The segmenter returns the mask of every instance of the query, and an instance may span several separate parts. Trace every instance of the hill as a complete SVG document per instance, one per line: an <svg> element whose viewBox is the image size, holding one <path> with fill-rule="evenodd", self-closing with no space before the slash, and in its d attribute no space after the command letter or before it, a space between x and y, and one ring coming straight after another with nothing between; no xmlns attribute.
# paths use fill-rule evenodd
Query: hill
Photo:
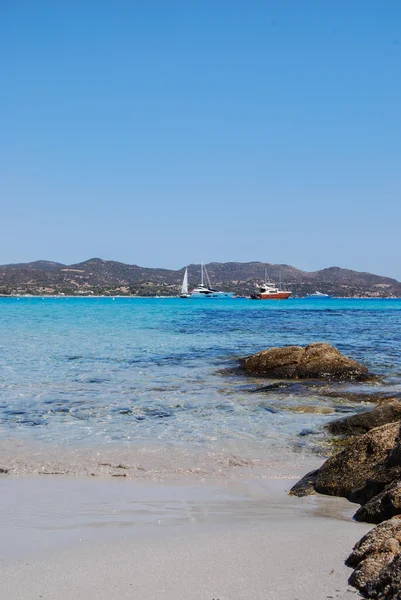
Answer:
<svg viewBox="0 0 401 600"><path fill-rule="evenodd" d="M34 262L0 266L0 295L49 295L58 294L75 295L90 294L151 296L152 295L178 295L185 267L177 270L150 268L93 258L80 263L69 265L43 260ZM248 294L255 291L255 283L263 281L265 272L269 280L277 282L281 279L286 288L290 289L295 296L301 296L317 290L337 296L351 297L355 296L368 297L401 297L401 283L394 279L373 274L333 267L313 272L306 272L285 264L273 264L258 262L229 262L227 263L210 263L206 265L212 283L217 288L242 294ZM188 268L190 287L199 283L200 273L200 264L190 264Z"/></svg>

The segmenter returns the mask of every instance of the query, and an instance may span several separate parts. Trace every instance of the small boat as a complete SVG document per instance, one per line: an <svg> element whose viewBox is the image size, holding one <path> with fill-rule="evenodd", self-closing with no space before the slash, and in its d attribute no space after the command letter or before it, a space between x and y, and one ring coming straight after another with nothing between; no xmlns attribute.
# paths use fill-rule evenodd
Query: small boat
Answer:
<svg viewBox="0 0 401 600"><path fill-rule="evenodd" d="M233 298L233 292L225 292L216 290L211 287L210 279L205 266L201 263L201 283L195 288L190 292L189 297L197 299L201 298L218 299L228 299ZM204 284L206 280L207 285Z"/></svg>
<svg viewBox="0 0 401 600"><path fill-rule="evenodd" d="M288 299L292 294L292 292L280 290L279 288L275 287L275 284L271 282L266 282L259 286L258 293L251 295L251 299L257 299L266 300L264 299L273 300L277 300Z"/></svg>
<svg viewBox="0 0 401 600"><path fill-rule="evenodd" d="M188 270L186 267L184 274L181 290L180 298L190 298L190 295L188 291Z"/></svg>
<svg viewBox="0 0 401 600"><path fill-rule="evenodd" d="M251 295L251 299L259 299L266 300L264 299L273 300L279 300L288 299L292 294L292 292L288 291L281 290L281 276L280 279L280 288L277 288L274 283L266 281L266 270L265 273L265 282L259 286L258 293Z"/></svg>
<svg viewBox="0 0 401 600"><path fill-rule="evenodd" d="M306 298L309 299L331 299L332 297L333 296L317 291L315 293L306 295Z"/></svg>

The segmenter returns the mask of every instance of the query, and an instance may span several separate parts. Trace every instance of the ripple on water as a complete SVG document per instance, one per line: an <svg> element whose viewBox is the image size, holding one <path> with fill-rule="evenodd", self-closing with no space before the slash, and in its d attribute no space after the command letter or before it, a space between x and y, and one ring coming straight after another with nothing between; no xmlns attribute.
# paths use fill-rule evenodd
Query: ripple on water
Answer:
<svg viewBox="0 0 401 600"><path fill-rule="evenodd" d="M202 302L183 305L178 299L161 302L149 300L126 301L71 299L67 302L22 300L2 302L0 365L1 378L0 437L33 438L55 444L107 444L111 441L150 444L157 440L170 445L194 447L220 443L237 443L245 439L256 446L262 442L264 448L285 448L297 440L307 448L313 448L315 434L302 432L319 432L324 424L340 413L356 411L357 403L316 395L312 390L293 393L285 385L272 383L268 395L258 388L267 385L263 380L250 380L236 370L237 358L275 345L296 344L303 345L315 341L327 341L386 377L394 388L401 386L401 302L332 300L323 305L294 300L290 303L262 304L234 300L203 307ZM300 404L316 407L316 411L296 410Z"/></svg>

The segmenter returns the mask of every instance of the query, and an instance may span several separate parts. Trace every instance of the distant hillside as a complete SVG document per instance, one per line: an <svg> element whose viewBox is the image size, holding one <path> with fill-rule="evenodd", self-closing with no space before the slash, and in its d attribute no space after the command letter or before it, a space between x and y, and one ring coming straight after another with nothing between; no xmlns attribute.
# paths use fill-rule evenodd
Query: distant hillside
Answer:
<svg viewBox="0 0 401 600"><path fill-rule="evenodd" d="M0 295L21 295L25 294L42 295L64 294L69 295L93 294L150 296L155 295L177 295L183 278L184 267L177 271L165 269L148 268L95 258L80 263L69 265L43 260L28 263L0 266ZM255 283L264 281L265 271L268 279L278 283L281 278L283 286L291 290L295 296L301 296L317 290L337 296L386 297L401 297L401 283L393 279L377 275L333 267L314 272L305 272L288 265L256 262L241 263L231 262L227 263L210 263L206 265L213 286L223 290L231 290L238 294L248 294L255 291ZM190 264L188 268L190 286L198 285L200 278L200 264Z"/></svg>
<svg viewBox="0 0 401 600"><path fill-rule="evenodd" d="M60 263L42 260L27 263L12 264L4 265L0 266L1 269L37 269L46 271L47 270L57 270L66 266L66 265Z"/></svg>

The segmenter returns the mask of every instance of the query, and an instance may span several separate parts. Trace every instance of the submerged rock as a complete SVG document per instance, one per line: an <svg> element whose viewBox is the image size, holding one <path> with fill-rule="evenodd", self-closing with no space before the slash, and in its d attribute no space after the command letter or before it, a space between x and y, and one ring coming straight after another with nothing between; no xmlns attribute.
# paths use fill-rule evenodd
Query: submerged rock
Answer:
<svg viewBox="0 0 401 600"><path fill-rule="evenodd" d="M387 485L401 476L401 465L398 454L400 423L392 423L374 429L362 436L358 437L339 453L331 457L318 469L309 473L290 489L290 495L304 496L310 494L312 490L323 494L346 497L350 501L363 504L384 490Z"/></svg>
<svg viewBox="0 0 401 600"><path fill-rule="evenodd" d="M299 405L292 407L290 406L286 407L286 410L292 411L300 413L319 414L332 414L335 412L335 408L325 406L309 405Z"/></svg>
<svg viewBox="0 0 401 600"><path fill-rule="evenodd" d="M259 352L242 360L241 367L247 374L273 378L332 380L353 380L360 381L368 379L370 375L367 368L363 365L341 354L338 349L329 344L323 343L314 343L305 347L295 346L280 348L273 348Z"/></svg>
<svg viewBox="0 0 401 600"><path fill-rule="evenodd" d="M379 404L398 399L401 400L401 394L393 391L390 393L386 393L382 391L376 391L372 390L366 391L354 391L338 389L326 389L322 388L315 393L317 393L326 397L327 398L331 398L348 401L354 403L366 403ZM377 379L377 377L372 377L372 379Z"/></svg>
<svg viewBox="0 0 401 600"><path fill-rule="evenodd" d="M401 420L401 402L396 399L387 401L371 410L365 412L361 412L354 415L331 422L324 427L330 432L335 435L341 435L350 436L363 434L375 428L383 425Z"/></svg>

